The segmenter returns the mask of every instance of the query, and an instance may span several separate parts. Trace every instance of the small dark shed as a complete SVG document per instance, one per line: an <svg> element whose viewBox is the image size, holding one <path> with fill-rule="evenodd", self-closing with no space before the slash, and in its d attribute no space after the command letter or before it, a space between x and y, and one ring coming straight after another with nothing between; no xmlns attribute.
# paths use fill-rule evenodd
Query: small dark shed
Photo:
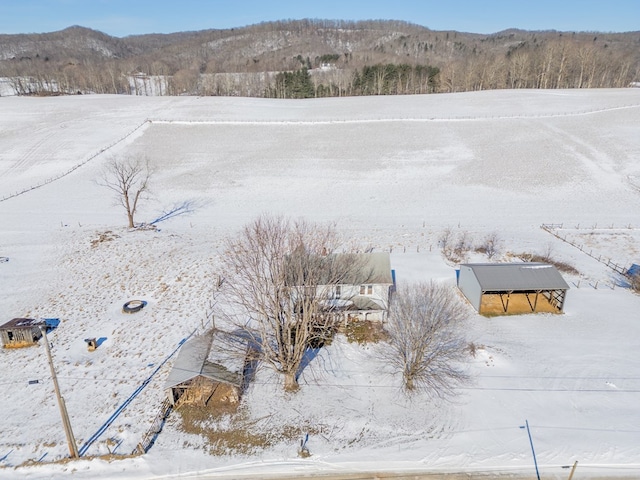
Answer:
<svg viewBox="0 0 640 480"><path fill-rule="evenodd" d="M42 335L40 327L45 325L44 320L39 320L27 318L15 318L0 326L0 337L5 348L17 348L35 345Z"/></svg>
<svg viewBox="0 0 640 480"><path fill-rule="evenodd" d="M244 355L236 352L230 352L222 337L226 334L210 332L202 335L195 336L183 344L180 350L165 384L165 390L171 405L187 404L205 407L211 402L219 404L238 404L240 397L243 378L242 374L245 360Z"/></svg>

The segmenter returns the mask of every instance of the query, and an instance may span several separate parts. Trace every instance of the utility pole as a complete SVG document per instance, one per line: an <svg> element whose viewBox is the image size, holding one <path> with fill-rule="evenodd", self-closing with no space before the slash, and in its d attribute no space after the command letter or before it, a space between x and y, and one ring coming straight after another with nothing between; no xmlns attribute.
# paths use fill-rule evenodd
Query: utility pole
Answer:
<svg viewBox="0 0 640 480"><path fill-rule="evenodd" d="M74 458L79 458L78 450L69 419L64 399L61 395L53 362L50 348L46 333L46 325L41 325L40 329L42 333L52 377L53 382L56 395L68 444L69 448L70 456Z"/></svg>
<svg viewBox="0 0 640 480"><path fill-rule="evenodd" d="M537 477L537 480L540 480L540 476L537 461L533 443L532 438L529 427L528 420L526 420L525 426L520 426L521 429L524 429L526 425L526 428L529 439L533 457L536 473Z"/></svg>

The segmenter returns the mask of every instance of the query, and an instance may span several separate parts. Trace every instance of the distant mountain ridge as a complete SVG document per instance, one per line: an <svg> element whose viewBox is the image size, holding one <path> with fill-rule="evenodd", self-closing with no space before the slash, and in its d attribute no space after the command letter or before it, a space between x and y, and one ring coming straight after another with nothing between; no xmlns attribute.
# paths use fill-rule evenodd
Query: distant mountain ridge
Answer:
<svg viewBox="0 0 640 480"><path fill-rule="evenodd" d="M182 94L276 96L289 89L277 89L277 74L303 69L318 73L303 81L314 87L305 89L305 96L442 92L503 88L565 88L622 87L640 79L640 32L610 33L507 30L489 35L435 30L406 22L393 21L290 20L257 24L239 28L158 34L135 35L119 38L76 25L53 33L0 35L0 76L21 79L15 90L17 94L68 93L140 93L129 77L134 74L163 78L164 88L153 88L154 94ZM395 66L377 70L374 75L389 77L368 89L353 88L352 83L367 74L365 68L374 66ZM427 81L420 71L421 66L438 70L437 78L431 75ZM429 89L419 83L431 81Z"/></svg>

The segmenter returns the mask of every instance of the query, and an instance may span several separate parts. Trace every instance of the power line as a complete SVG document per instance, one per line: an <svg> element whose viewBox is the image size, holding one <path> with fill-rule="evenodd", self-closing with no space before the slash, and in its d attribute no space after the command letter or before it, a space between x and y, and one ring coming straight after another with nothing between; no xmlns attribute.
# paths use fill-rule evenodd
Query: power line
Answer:
<svg viewBox="0 0 640 480"><path fill-rule="evenodd" d="M481 375L478 377L485 378L502 378L525 379L538 379L567 380L640 380L640 377L619 377L603 376L605 377L597 376L549 376L527 375Z"/></svg>
<svg viewBox="0 0 640 480"><path fill-rule="evenodd" d="M497 391L514 392L537 392L560 393L640 393L640 389L590 389L568 388L535 388L513 387L458 387L457 390ZM302 384L306 387L316 387L323 388L327 387L342 388L360 388L401 389L401 385L381 384L360 384L346 383L342 384L334 383L315 383ZM65 380L88 381L94 382L98 381L128 383L139 383L141 379L100 378L102 379L81 378L69 377L58 377ZM279 385L279 381L257 381L253 380L249 385ZM12 385L25 383L28 380L2 383L0 385Z"/></svg>
<svg viewBox="0 0 640 480"><path fill-rule="evenodd" d="M465 387L458 387L457 390L533 392L568 393L574 392L579 393L640 393L640 389L604 388L562 388L558 387L554 388L516 387L495 387L467 386ZM331 383L319 382L311 382L302 384L311 387L362 388L396 388L400 389L402 385L382 384ZM491 376L487 378L533 379L574 380L640 380L640 378L632 377L563 377ZM93 382L105 382L138 383L142 379L113 377L101 377L97 378L79 377L63 377L59 376L56 378L68 381ZM254 385L278 385L280 381L258 381L254 380L249 384ZM33 379L27 379L23 380L16 380L0 383L0 386L22 384ZM52 377L46 377L43 379L47 380ZM42 377L37 380L43 381Z"/></svg>
<svg viewBox="0 0 640 480"><path fill-rule="evenodd" d="M511 391L534 392L574 392L597 393L640 393L640 389L626 390L615 388L617 389L590 389L568 388L541 388L499 387L460 387L459 390L473 390L496 391Z"/></svg>

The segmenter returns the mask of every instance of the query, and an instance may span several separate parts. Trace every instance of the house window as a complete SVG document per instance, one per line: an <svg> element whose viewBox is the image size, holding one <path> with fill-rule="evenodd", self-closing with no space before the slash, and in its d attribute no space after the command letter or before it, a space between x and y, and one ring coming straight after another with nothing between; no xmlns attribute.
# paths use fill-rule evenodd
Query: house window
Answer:
<svg viewBox="0 0 640 480"><path fill-rule="evenodd" d="M360 288L360 295L372 295L373 293L373 286L371 285L361 285Z"/></svg>
<svg viewBox="0 0 640 480"><path fill-rule="evenodd" d="M335 287L335 291L334 298L339 299L341 296L341 285L336 285Z"/></svg>

